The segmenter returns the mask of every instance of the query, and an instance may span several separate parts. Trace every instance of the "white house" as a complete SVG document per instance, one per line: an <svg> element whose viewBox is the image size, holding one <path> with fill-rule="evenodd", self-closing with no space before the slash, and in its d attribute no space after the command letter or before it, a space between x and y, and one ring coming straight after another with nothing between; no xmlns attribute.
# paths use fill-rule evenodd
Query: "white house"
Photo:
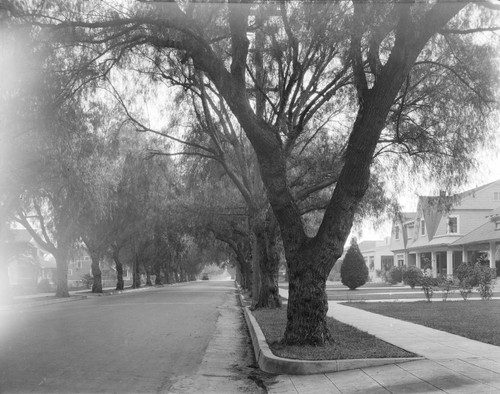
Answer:
<svg viewBox="0 0 500 394"><path fill-rule="evenodd" d="M474 260L479 254L486 254L491 267L496 267L496 261L500 260L499 250L500 240L499 220L500 214L500 180L470 190L451 196L446 196L443 192L438 196L420 196L417 207L416 212L403 213L394 221L392 230L390 247L398 265L415 265L420 268L430 267L434 276L441 275L451 276L462 262Z"/></svg>
<svg viewBox="0 0 500 394"><path fill-rule="evenodd" d="M390 237L387 237L383 240L367 241L363 241L358 244L360 250L369 269L370 275L373 279L376 275L376 271L385 271L390 269L394 264L394 257L390 247Z"/></svg>

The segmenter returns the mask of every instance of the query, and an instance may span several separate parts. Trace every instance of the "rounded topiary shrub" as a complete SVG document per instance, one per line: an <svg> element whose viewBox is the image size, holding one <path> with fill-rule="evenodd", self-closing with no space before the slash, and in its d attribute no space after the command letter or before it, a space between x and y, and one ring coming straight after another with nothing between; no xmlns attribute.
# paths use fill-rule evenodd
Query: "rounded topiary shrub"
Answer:
<svg viewBox="0 0 500 394"><path fill-rule="evenodd" d="M343 284L353 290L363 285L367 282L369 275L368 267L366 265L363 257L360 251L355 238L352 238L351 245L348 250L343 261L340 272L342 284Z"/></svg>

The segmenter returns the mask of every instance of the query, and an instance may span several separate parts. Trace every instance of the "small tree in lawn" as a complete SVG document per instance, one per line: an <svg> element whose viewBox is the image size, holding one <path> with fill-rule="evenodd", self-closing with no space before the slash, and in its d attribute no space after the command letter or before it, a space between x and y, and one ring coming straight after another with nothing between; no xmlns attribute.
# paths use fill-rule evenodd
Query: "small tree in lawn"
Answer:
<svg viewBox="0 0 500 394"><path fill-rule="evenodd" d="M341 267L341 280L343 284L353 290L365 284L368 280L369 272L359 248L356 239L352 238L350 247L346 254L346 255Z"/></svg>

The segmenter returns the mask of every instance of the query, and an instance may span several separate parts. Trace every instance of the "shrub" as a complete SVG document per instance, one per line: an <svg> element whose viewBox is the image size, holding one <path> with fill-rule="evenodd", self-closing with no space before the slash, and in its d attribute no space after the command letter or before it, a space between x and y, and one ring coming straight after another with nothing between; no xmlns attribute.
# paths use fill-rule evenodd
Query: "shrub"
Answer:
<svg viewBox="0 0 500 394"><path fill-rule="evenodd" d="M494 284L496 276L496 269L482 264L478 262L474 266L474 273L475 279L477 283L478 291L480 295L483 300L488 300L492 297L493 292L491 288L492 284Z"/></svg>
<svg viewBox="0 0 500 394"><path fill-rule="evenodd" d="M443 275L443 276L439 278L439 286L442 292L442 300L446 302L450 291L454 289L456 287L456 283L453 279L449 279L448 277Z"/></svg>
<svg viewBox="0 0 500 394"><path fill-rule="evenodd" d="M461 282L460 280L459 289L460 293L462 297L466 302L468 298L472 291L472 287L470 283L468 278L464 278Z"/></svg>
<svg viewBox="0 0 500 394"><path fill-rule="evenodd" d="M465 262L464 262L458 266L456 272L457 277L461 285L463 281L467 281L467 284L471 286L471 287L475 287L477 284L474 271L474 264Z"/></svg>
<svg viewBox="0 0 500 394"><path fill-rule="evenodd" d="M402 273L402 279L405 284L410 286L412 289L417 285L419 284L421 279L423 275L422 270L415 266L409 266L404 269Z"/></svg>
<svg viewBox="0 0 500 394"><path fill-rule="evenodd" d="M40 293L48 293L52 291L52 288L48 279L42 279L38 282L37 287L37 291Z"/></svg>
<svg viewBox="0 0 500 394"><path fill-rule="evenodd" d="M403 274L404 268L402 267L393 267L388 271L386 272L386 276L385 278L387 283L394 284L399 283L403 281Z"/></svg>
<svg viewBox="0 0 500 394"><path fill-rule="evenodd" d="M360 251L355 238L354 237L343 261L340 272L342 284L343 284L353 290L363 285L367 282L369 274L368 268Z"/></svg>
<svg viewBox="0 0 500 394"><path fill-rule="evenodd" d="M494 284L496 276L496 268L490 268L487 262L484 258L479 258L475 264L469 263L462 263L457 269L457 277L460 282L459 286L462 297L466 300L474 287L477 287L479 293L482 299L486 300L490 299L493 293L491 287Z"/></svg>
<svg viewBox="0 0 500 394"><path fill-rule="evenodd" d="M86 274L81 276L82 281L84 285L85 285L87 289L90 289L92 287L93 283L93 277L89 274L88 273Z"/></svg>
<svg viewBox="0 0 500 394"><path fill-rule="evenodd" d="M431 300L433 296L434 291L433 287L437 284L437 281L426 271L422 276L420 279L419 284L421 286L425 296L427 300L427 302L431 302Z"/></svg>

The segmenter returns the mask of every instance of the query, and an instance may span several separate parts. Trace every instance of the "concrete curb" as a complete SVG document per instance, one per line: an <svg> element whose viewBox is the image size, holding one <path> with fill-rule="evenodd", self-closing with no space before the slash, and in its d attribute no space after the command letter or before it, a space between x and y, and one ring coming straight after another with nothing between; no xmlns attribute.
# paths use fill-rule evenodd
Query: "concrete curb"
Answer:
<svg viewBox="0 0 500 394"><path fill-rule="evenodd" d="M29 308L43 305L47 305L68 302L73 302L82 300L87 298L87 296L81 295L75 295L65 298L52 299L48 300L43 300L28 302L14 303L0 306L0 310L9 310L16 309Z"/></svg>
<svg viewBox="0 0 500 394"><path fill-rule="evenodd" d="M255 356L260 369L265 372L276 374L282 374L303 375L336 372L390 364L394 364L425 359L424 357L400 358L376 358L358 359L336 360L320 360L316 361L310 360L299 360L282 358L274 355L270 349L263 333L255 318L248 307L244 307L245 318L250 332Z"/></svg>

